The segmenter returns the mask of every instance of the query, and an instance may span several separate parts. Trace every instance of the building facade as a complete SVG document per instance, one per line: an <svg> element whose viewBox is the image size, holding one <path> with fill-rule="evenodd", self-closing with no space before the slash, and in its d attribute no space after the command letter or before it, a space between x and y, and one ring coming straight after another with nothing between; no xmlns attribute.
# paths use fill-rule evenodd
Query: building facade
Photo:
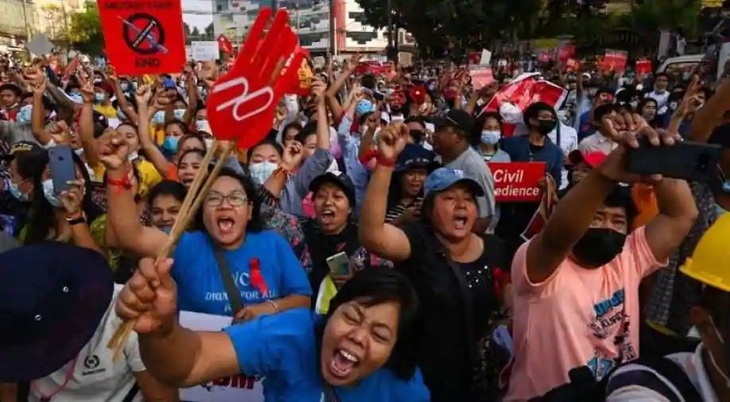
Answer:
<svg viewBox="0 0 730 402"><path fill-rule="evenodd" d="M262 6L285 8L289 10L292 27L297 31L301 44L313 54L322 54L332 50L338 53L381 53L387 46L387 31L376 29L366 24L363 17L363 11L355 0L333 0L331 5L330 0L249 0L215 0L215 9L213 13L214 30L216 35L224 34L235 43L241 43ZM334 25L335 46L330 46L330 39L332 35L331 20Z"/></svg>
<svg viewBox="0 0 730 402"><path fill-rule="evenodd" d="M0 0L0 9L2 12L2 18L0 18L0 53L23 51L24 44L28 35L32 35L39 23L40 18L38 13L36 4L26 0Z"/></svg>

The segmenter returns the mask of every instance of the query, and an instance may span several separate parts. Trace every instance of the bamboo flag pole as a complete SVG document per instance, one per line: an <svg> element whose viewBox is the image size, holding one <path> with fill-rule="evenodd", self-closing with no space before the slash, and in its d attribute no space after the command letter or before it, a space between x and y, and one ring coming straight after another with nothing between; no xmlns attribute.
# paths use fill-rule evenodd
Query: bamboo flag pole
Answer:
<svg viewBox="0 0 730 402"><path fill-rule="evenodd" d="M177 243L197 211L221 169L233 146L232 143L227 144L219 158L216 162L213 169L210 174L206 174L207 169L218 147L218 143L215 139L212 145L207 151L201 164L201 168L198 170L190 188L187 193L179 212L178 216L171 230L168 241L164 247L159 251L156 257L157 263L171 255ZM126 320L118 327L107 345L108 349L114 349L113 360L117 360L132 331L137 320Z"/></svg>

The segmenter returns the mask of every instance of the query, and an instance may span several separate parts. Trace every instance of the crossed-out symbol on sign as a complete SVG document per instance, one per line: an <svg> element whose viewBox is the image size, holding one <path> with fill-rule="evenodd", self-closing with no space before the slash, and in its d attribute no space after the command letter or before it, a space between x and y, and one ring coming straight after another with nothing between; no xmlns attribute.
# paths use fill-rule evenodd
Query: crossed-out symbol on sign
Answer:
<svg viewBox="0 0 730 402"><path fill-rule="evenodd" d="M122 21L123 25L123 38L125 42L134 52L145 55L151 55L159 53L165 54L169 51L163 46L165 38L163 27L157 19L151 15L144 13L139 13L132 15L126 19L119 17Z"/></svg>
<svg viewBox="0 0 730 402"><path fill-rule="evenodd" d="M256 115L264 111L270 106L273 101L274 96L271 87L267 86L259 89L249 94L249 85L248 80L244 77L240 77L215 85L212 92L215 93L232 88L238 85L243 87L240 95L220 104L216 107L216 111L221 111L233 106L233 117L239 122ZM251 100L261 96L267 96L267 102L262 106L243 115L240 114L239 108Z"/></svg>

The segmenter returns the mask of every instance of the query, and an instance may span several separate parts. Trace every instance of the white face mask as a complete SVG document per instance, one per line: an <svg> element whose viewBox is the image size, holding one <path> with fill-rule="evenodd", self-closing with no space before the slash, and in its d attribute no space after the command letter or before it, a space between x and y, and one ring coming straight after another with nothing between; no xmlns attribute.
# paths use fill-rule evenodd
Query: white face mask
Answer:
<svg viewBox="0 0 730 402"><path fill-rule="evenodd" d="M725 381L725 386L730 389L730 379L725 372L723 372L717 364L714 357L712 353L708 350L709 357L712 364L720 375ZM717 328L711 316L710 315L710 320L712 324L713 329L715 332L718 339L723 345L725 348L725 342L721 334Z"/></svg>
<svg viewBox="0 0 730 402"><path fill-rule="evenodd" d="M196 123L195 121L197 131L203 131L212 134L208 120L196 120Z"/></svg>
<svg viewBox="0 0 730 402"><path fill-rule="evenodd" d="M54 188L52 179L47 179L42 182L43 192L45 198L53 207L58 208L62 207L64 205L55 193L55 189Z"/></svg>
<svg viewBox="0 0 730 402"><path fill-rule="evenodd" d="M136 160L139 156L137 151L132 151L128 156L128 160L131 161L132 161Z"/></svg>
<svg viewBox="0 0 730 402"><path fill-rule="evenodd" d="M173 112L175 118L179 120L180 120L183 118L186 111L186 109L175 109Z"/></svg>
<svg viewBox="0 0 730 402"><path fill-rule="evenodd" d="M253 163L249 165L249 172L250 176L254 182L259 185L263 185L278 167L278 164L271 162L265 161L263 162Z"/></svg>
<svg viewBox="0 0 730 402"><path fill-rule="evenodd" d="M82 156L84 153L84 148L82 147L74 150L74 153L79 156Z"/></svg>

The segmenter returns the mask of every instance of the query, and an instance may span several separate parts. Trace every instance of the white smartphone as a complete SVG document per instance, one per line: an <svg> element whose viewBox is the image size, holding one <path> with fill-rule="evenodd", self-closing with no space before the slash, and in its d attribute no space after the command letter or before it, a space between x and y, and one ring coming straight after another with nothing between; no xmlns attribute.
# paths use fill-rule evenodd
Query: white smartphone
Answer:
<svg viewBox="0 0 730 402"><path fill-rule="evenodd" d="M341 252L327 258L326 261L332 275L337 276L348 276L351 274L350 265L350 260L345 252Z"/></svg>

